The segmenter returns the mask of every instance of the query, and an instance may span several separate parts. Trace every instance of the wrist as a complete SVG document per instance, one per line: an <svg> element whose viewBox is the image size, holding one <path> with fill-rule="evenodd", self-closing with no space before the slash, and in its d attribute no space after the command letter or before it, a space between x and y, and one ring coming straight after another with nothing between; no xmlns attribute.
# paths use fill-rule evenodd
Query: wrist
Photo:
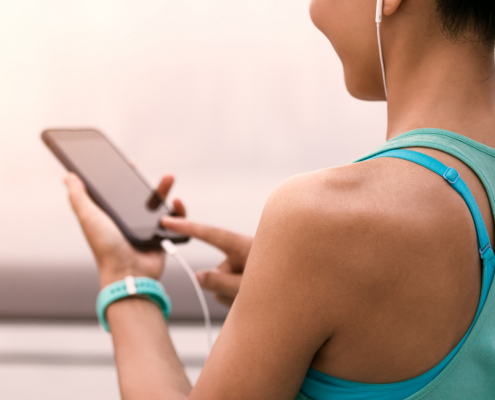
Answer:
<svg viewBox="0 0 495 400"><path fill-rule="evenodd" d="M159 281L163 267L158 268L154 265L149 265L143 262L141 266L138 262L123 261L119 263L114 260L110 260L107 262L98 262L100 283L100 288L102 289L112 283L123 280L126 276L141 277L147 277ZM163 259L160 264L163 265Z"/></svg>
<svg viewBox="0 0 495 400"><path fill-rule="evenodd" d="M137 276L136 271L130 268L128 269L123 269L118 271L106 270L102 270L100 273L100 289L102 289L113 283L123 280L128 276Z"/></svg>
<svg viewBox="0 0 495 400"><path fill-rule="evenodd" d="M171 309L171 304L170 299L165 292L161 283L151 278L143 277L137 277L127 276L125 279L114 282L103 288L98 295L96 305L96 312L101 325L105 330L109 331L108 322L106 316L106 311L109 306L115 303L120 303L125 299L135 299L123 302L128 305L133 304L143 304L142 299L136 298L143 296L148 300L157 304L161 310L164 318L168 319ZM126 305L125 309L129 308Z"/></svg>

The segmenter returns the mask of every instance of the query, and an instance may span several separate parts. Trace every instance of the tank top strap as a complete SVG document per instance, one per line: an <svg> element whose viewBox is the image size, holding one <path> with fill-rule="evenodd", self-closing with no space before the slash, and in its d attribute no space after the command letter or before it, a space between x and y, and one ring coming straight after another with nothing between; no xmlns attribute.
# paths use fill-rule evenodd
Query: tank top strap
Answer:
<svg viewBox="0 0 495 400"><path fill-rule="evenodd" d="M398 158L413 162L431 170L441 176L459 193L466 203L472 216L475 225L480 256L483 261L483 282L480 303L482 306L486 299L495 271L495 257L491 246L489 237L482 215L475 199L466 183L463 180L457 170L446 165L432 157L422 153L410 150L402 149L396 149L382 152L366 159L368 160L386 157ZM482 310L479 308L478 313Z"/></svg>
<svg viewBox="0 0 495 400"><path fill-rule="evenodd" d="M494 256L494 254L491 248L489 237L479 208L470 190L464 181L460 177L459 173L455 169L448 167L436 159L425 154L410 150L401 150L392 150L381 153L370 158L373 159L387 157L399 158L413 162L427 168L441 176L462 196L470 211L474 221L476 229L480 255L483 259Z"/></svg>

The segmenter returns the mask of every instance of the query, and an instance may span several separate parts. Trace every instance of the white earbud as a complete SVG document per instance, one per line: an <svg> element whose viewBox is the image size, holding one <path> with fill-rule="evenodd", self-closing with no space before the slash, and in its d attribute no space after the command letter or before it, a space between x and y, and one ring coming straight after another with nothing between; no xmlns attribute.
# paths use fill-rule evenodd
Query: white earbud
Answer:
<svg viewBox="0 0 495 400"><path fill-rule="evenodd" d="M383 0L377 0L376 17L376 23L378 24L382 22L383 10Z"/></svg>
<svg viewBox="0 0 495 400"><path fill-rule="evenodd" d="M381 41L380 28L382 20L383 14L383 4L384 0L377 0L376 17L377 30L379 50L382 72L384 87L386 98L388 98L386 79L385 67Z"/></svg>

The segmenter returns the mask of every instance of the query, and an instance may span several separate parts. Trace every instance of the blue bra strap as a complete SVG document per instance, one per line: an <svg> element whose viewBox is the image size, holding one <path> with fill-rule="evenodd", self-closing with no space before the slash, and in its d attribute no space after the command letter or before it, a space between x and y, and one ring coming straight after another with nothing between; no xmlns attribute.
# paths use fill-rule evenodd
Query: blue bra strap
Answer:
<svg viewBox="0 0 495 400"><path fill-rule="evenodd" d="M390 157L404 159L426 167L444 178L463 198L468 206L475 223L480 254L482 259L489 258L494 255L492 251L488 234L479 208L471 192L466 184L460 177L459 173L455 169L448 167L439 161L425 154L409 150L391 150L369 158L372 159L383 157Z"/></svg>
<svg viewBox="0 0 495 400"><path fill-rule="evenodd" d="M455 169L448 167L439 161L425 154L410 150L399 149L384 152L367 159L368 160L384 157L390 157L402 159L410 161L425 167L441 176L462 196L466 203L474 220L477 236L479 250L483 263L483 282L482 286L479 306L475 321L479 315L487 297L495 272L495 256L490 244L488 233L478 206L470 190L459 174Z"/></svg>

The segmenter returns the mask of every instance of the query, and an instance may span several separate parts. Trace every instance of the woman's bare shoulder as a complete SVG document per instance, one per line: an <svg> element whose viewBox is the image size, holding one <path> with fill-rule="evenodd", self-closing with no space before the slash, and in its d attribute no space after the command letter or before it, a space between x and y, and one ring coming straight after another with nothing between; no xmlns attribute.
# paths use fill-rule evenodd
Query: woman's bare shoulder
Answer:
<svg viewBox="0 0 495 400"><path fill-rule="evenodd" d="M469 210L460 196L447 184L443 178L421 166L400 159L384 158L315 171L294 176L281 183L274 191L267 202L265 214L278 218L289 217L292 223L299 222L298 228L313 230L319 226L331 233L335 227L362 227L355 232L363 240L368 229L380 228L396 236L409 233L405 228L430 230L439 222L456 224L460 221L472 222Z"/></svg>
<svg viewBox="0 0 495 400"><path fill-rule="evenodd" d="M271 298L283 298L290 306L289 312L318 327L314 333L316 342L331 337L338 332L359 332L365 324L374 329L384 329L377 322L387 318L391 342L394 336L403 337L419 325L427 333L420 345L430 346L438 329L445 333L445 342L426 364L433 363L462 336L476 308L480 280L475 231L469 211L461 198L442 178L415 164L395 159L381 159L293 176L277 187L267 202L250 255L246 277L250 287L260 296L270 293ZM377 357L386 349L377 345ZM371 337L367 348L376 346ZM393 350L399 351L400 343ZM425 367L420 362L418 369ZM437 322L442 318L442 326Z"/></svg>
<svg viewBox="0 0 495 400"><path fill-rule="evenodd" d="M386 223L390 216L394 215L396 219L401 217L396 209L403 209L403 199L400 195L403 188L399 187L401 180L396 178L386 161L376 160L376 161L352 164L305 173L294 176L281 183L273 192L267 202L264 213L264 218L278 220L277 226L281 227L284 220L297 227L301 234L320 233L322 238L336 234L340 237L352 238L362 240L366 238L369 230Z"/></svg>
<svg viewBox="0 0 495 400"><path fill-rule="evenodd" d="M312 262L310 267L317 273L338 276L351 286L358 286L363 292L380 290L407 273L409 268L421 269L417 265L427 265L442 258L442 265L457 264L460 259L467 260L476 255L476 235L469 211L460 196L440 177L422 167L402 160L390 159L378 159L294 176L283 182L272 194L266 205L259 232L265 238L272 234L276 237L283 237L282 243L285 248L295 249Z"/></svg>

